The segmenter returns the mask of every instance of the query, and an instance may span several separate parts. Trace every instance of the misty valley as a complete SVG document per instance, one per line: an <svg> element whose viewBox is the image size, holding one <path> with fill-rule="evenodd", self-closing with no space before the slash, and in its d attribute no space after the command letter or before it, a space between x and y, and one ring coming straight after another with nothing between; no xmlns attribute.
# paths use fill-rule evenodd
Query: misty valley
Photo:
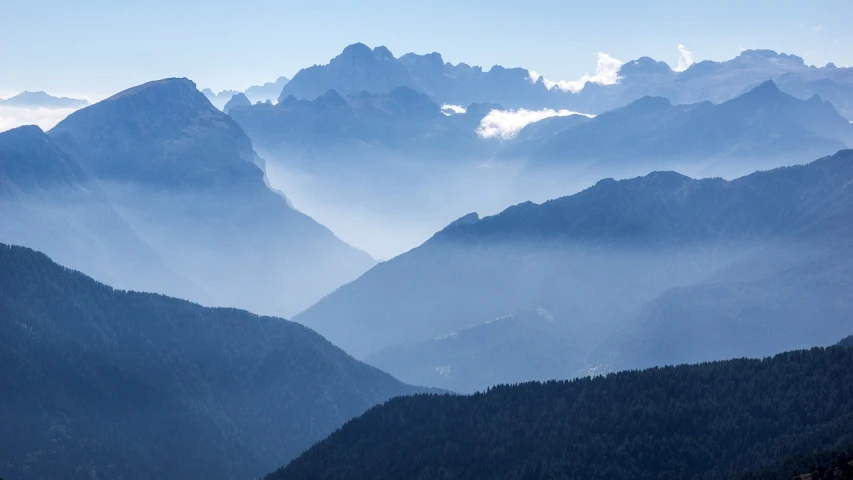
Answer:
<svg viewBox="0 0 853 480"><path fill-rule="evenodd" d="M626 62L599 52L596 72L571 81L553 80L527 68L471 65L457 60L458 52L404 53L358 43L244 89L213 90L208 79L145 73L144 79L96 97L35 90L0 95L0 480L75 479L618 479L853 480L853 68L767 49L745 49L723 60L696 60L682 44L677 65L642 56Z"/></svg>

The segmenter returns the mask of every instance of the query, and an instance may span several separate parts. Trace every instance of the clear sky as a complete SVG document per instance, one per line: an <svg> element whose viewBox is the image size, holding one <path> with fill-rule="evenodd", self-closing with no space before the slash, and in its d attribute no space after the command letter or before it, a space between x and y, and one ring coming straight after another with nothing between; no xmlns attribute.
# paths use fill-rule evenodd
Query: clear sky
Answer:
<svg viewBox="0 0 853 480"><path fill-rule="evenodd" d="M416 1L360 0L291 1L99 0L0 0L0 96L27 89L99 97L154 78L185 75L202 87L242 89L284 75L290 77L302 67L326 62L346 45L359 41L372 46L384 44L396 55L439 51L448 61L485 65L524 66L552 79L572 80L595 70L595 52L604 52L623 61L646 55L675 65L678 55L677 44L684 44L697 59L728 60L744 48L769 48L803 56L808 63L822 65L832 60L839 66L853 66L853 0L668 1L658 0L614 1L503 1L424 0Z"/></svg>

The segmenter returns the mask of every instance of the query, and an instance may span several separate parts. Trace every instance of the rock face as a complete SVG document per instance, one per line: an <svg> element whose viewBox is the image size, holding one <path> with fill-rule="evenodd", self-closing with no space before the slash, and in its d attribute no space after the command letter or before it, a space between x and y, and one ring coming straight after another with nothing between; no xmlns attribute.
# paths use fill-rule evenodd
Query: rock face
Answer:
<svg viewBox="0 0 853 480"><path fill-rule="evenodd" d="M193 299L219 305L237 306L284 315L296 313L340 285L358 276L374 263L368 256L337 239L328 229L291 207L284 195L268 188L261 161L245 133L230 117L213 107L188 79L165 79L135 87L72 114L48 133L56 144L73 160L92 172L124 217L171 269L198 285L204 294Z"/></svg>
<svg viewBox="0 0 853 480"><path fill-rule="evenodd" d="M278 318L260 317L241 310L208 308L165 296L116 290L54 263L44 255L28 249L0 244L0 385L5 393L0 398L0 457L5 477L31 479L67 477L70 472L86 472L84 476L136 480L155 478L255 478L274 469L361 412L392 397L418 391L354 359L306 327Z"/></svg>

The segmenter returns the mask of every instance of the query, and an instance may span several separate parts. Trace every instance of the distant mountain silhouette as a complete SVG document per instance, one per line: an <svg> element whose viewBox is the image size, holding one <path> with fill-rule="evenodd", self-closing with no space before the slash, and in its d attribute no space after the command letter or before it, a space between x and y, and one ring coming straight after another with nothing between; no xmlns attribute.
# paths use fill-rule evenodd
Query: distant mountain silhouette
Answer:
<svg viewBox="0 0 853 480"><path fill-rule="evenodd" d="M251 103L263 102L263 103L269 100L276 101L281 93L283 88L288 83L289 79L281 75L275 82L267 82L262 85L257 85L249 87L244 93Z"/></svg>
<svg viewBox="0 0 853 480"><path fill-rule="evenodd" d="M241 310L208 308L165 296L116 290L54 263L44 255L26 248L0 244L0 384L4 393L0 397L0 463L7 478L35 479L83 476L134 479L167 478L254 478L281 465L352 417L389 398L417 391L379 371L360 363L306 327L278 318L260 317Z"/></svg>
<svg viewBox="0 0 853 480"><path fill-rule="evenodd" d="M372 49L361 43L357 43L347 47L337 56L330 60L328 65L317 65L300 70L284 87L279 97L279 103L288 97L315 99L330 90L335 90L344 94L351 94L363 91L375 93L386 93L398 87L413 87L412 80L405 67L398 62L384 46Z"/></svg>
<svg viewBox="0 0 853 480"><path fill-rule="evenodd" d="M277 105L258 105L236 108L229 113L246 131L260 150L285 158L302 151L314 167L323 167L315 159L350 162L365 149L367 155L377 156L376 148L399 152L401 156L431 158L432 162L441 161L435 155L460 157L469 156L480 151L485 152L495 147L480 140L474 131L480 120L489 111L479 112L475 109L462 115L447 116L442 113L440 107L427 96L408 87L397 87L385 93L368 93L363 91L343 97L337 90L329 90L311 100L299 100L291 96L281 99ZM371 169L371 164L358 162L364 169Z"/></svg>
<svg viewBox="0 0 853 480"><path fill-rule="evenodd" d="M797 453L826 450L853 443L849 426L853 415L853 396L848 394L853 377L853 350L835 347L794 351L759 360L744 359L625 372L570 381L531 382L499 386L472 396L420 395L394 399L365 413L269 476L267 480L440 478L457 479L489 478L498 480L557 478L604 480L619 479L649 480L671 478L690 480L736 478L747 470L768 468ZM789 476L745 477L778 480L793 478ZM851 477L822 476L815 479Z"/></svg>
<svg viewBox="0 0 853 480"><path fill-rule="evenodd" d="M340 285L356 277L374 263L368 256L337 239L329 230L291 207L284 196L268 187L261 158L254 152L250 139L233 119L213 107L188 79L166 79L137 86L70 115L49 132L51 139L75 161L94 174L124 217L170 267L202 288L208 294L198 300L214 304L251 308L268 313L293 314Z"/></svg>
<svg viewBox="0 0 853 480"><path fill-rule="evenodd" d="M544 105L559 100L560 94L548 91L543 84L530 82L528 71L520 68L510 69L496 66L487 71L462 63L455 65L444 62L440 54L434 53L425 55L407 54L398 59L386 48L381 46L371 49L360 42L347 47L326 65L317 65L301 70L294 77L285 87L279 99L289 97L313 99L332 89L347 94L357 93L363 90L373 93L386 93L398 87L408 87L421 91L440 103L467 105L473 103L499 103L509 107L524 106L530 104Z"/></svg>
<svg viewBox="0 0 853 480"><path fill-rule="evenodd" d="M474 345L478 335L490 335L516 324L476 326L505 315L542 310L556 322L537 343L525 336L518 348L530 348L528 378L539 378L538 358L559 358L547 375L570 377L584 371L605 371L620 367L762 355L792 348L828 344L853 312L853 297L842 280L852 273L851 250L853 151L847 150L807 165L756 173L730 182L720 179L695 180L668 171L624 181L604 180L583 192L537 205L529 202L511 207L494 216L457 223L440 232L423 245L376 267L295 317L361 358L369 358L405 381L448 386L440 370L486 370L506 356L500 349L512 341L481 340L481 354L447 351L448 342L428 341L454 332ZM478 365L453 365L453 358L477 358ZM471 390L488 386L475 381L458 390ZM481 378L500 378L500 368ZM409 362L410 347L419 352ZM695 332L681 338L679 332Z"/></svg>
<svg viewBox="0 0 853 480"><path fill-rule="evenodd" d="M709 61L697 62L682 72L672 71L664 62L657 62L647 57L625 63L618 73L619 81L612 85L589 84L570 101L571 108L588 113L599 113L623 106L644 96L656 96L668 98L673 104L689 104L707 101L722 103L744 93L767 80L775 80L785 92L804 100L816 94L829 101L844 115L849 119L853 118L849 97L853 89L853 69L821 68L807 66L801 57L767 50L745 50L736 57L723 62ZM826 85L823 80L829 80L834 83L836 88Z"/></svg>
<svg viewBox="0 0 853 480"><path fill-rule="evenodd" d="M0 99L0 106L4 106L30 108L46 108L50 109L69 108L80 108L88 104L88 100L63 97L54 97L42 91L35 92L25 91L7 99Z"/></svg>
<svg viewBox="0 0 853 480"><path fill-rule="evenodd" d="M225 104L235 95L241 93L241 92L234 90L224 90L218 93L214 93L210 88L206 88L201 91L204 96L210 101L212 105L221 110L223 109Z"/></svg>
<svg viewBox="0 0 853 480"><path fill-rule="evenodd" d="M244 93L237 93L225 104L223 108L223 112L227 114L233 108L237 106L249 106L253 104L251 102Z"/></svg>
<svg viewBox="0 0 853 480"><path fill-rule="evenodd" d="M384 93L401 86L413 88L428 95L439 104L499 103L507 108L565 108L585 113L598 114L624 106L644 96L666 97L674 104L690 104L708 101L721 104L768 80L776 80L784 91L804 100L816 94L829 101L848 119L853 119L853 68L819 67L806 66L802 58L768 50L746 50L733 59L721 62L705 61L695 63L682 72L673 71L666 63L643 57L623 64L616 75L619 80L611 86L588 82L580 92L563 91L553 85L549 90L542 77L532 81L532 73L524 68L507 68L497 65L489 69L462 63L455 65L447 62L436 52L423 55L408 53L396 59L385 47L370 48L359 43L347 47L326 65L317 65L301 70L279 96L313 99L333 88L345 95L363 90L373 93Z"/></svg>
<svg viewBox="0 0 853 480"><path fill-rule="evenodd" d="M150 247L137 234L116 210L98 182L59 149L38 126L25 126L0 133L0 210L3 220L0 224L0 241L27 245L47 252L66 265L85 272L102 281L110 282L118 287L152 291L172 291L188 294L195 293L187 282L168 270Z"/></svg>
<svg viewBox="0 0 853 480"><path fill-rule="evenodd" d="M770 80L742 95L718 105L707 102L689 105L673 105L666 99L658 97L644 97L624 107L608 112L575 127L556 134L542 144L540 149L531 155L530 165L534 167L553 166L571 166L600 170L607 174L644 174L651 169L674 168L700 173L706 168L712 175L734 170L741 174L756 169L803 162L808 159L830 154L853 145L853 125L840 115L832 105L815 96L805 101L786 95Z"/></svg>

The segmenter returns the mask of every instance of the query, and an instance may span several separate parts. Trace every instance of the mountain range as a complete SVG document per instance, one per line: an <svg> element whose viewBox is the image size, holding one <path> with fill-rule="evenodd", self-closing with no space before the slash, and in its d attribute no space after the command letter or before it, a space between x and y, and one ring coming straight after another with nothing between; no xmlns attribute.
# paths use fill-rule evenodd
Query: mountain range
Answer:
<svg viewBox="0 0 853 480"><path fill-rule="evenodd" d="M236 106L227 112L248 134L257 150L267 161L267 170L273 183L287 192L295 203L349 241L382 258L401 252L403 236L407 245L419 243L458 215L459 208L479 208L488 197L482 191L495 188L495 181L504 181L504 165L489 169L479 168L500 146L499 141L481 139L475 131L481 120L494 106L473 105L463 114L446 115L431 98L408 87L398 87L386 93L373 94L365 92L345 96L333 89L312 100L299 100L294 97L284 98L275 105ZM494 198L489 207L497 209L508 204L504 198Z"/></svg>
<svg viewBox="0 0 853 480"><path fill-rule="evenodd" d="M283 87L289 82L288 78L281 76L274 82L267 82L262 85L257 85L251 86L243 92L228 89L215 93L207 87L200 92L218 109L223 110L228 102L233 99L235 95L244 95L249 102L249 104L264 103L277 100L282 91Z"/></svg>
<svg viewBox="0 0 853 480"><path fill-rule="evenodd" d="M669 171L621 181L603 180L580 193L539 204L521 203L491 217L465 216L411 251L380 264L294 318L356 355L408 382L471 392L493 384L535 379L568 378L587 372L768 354L788 349L828 344L831 332L846 328L853 304L845 279L852 275L851 250L853 151L846 150L806 165L760 172L731 181L720 179L695 180ZM512 368L501 366L516 360Z"/></svg>
<svg viewBox="0 0 853 480"><path fill-rule="evenodd" d="M685 105L674 105L666 98L646 97L556 133L544 141L534 139L538 148L529 158L528 166L533 168L554 167L570 167L590 170L607 175L633 176L657 169L672 169L692 175L734 177L760 169L800 163L807 159L820 157L853 146L853 124L839 114L832 104L815 95L807 100L800 100L782 92L771 79L748 92L720 104L707 102Z"/></svg>
<svg viewBox="0 0 853 480"><path fill-rule="evenodd" d="M300 70L284 88L279 97L316 98L332 88L346 95L364 90L374 93L385 93L397 87L406 86L423 92L441 104L466 105L472 103L498 103L508 108L564 108L592 114L598 114L620 107L645 96L667 97L673 104L688 104L706 101L721 103L737 96L768 80L777 80L783 90L801 99L807 99L816 94L833 103L846 118L853 119L853 104L850 99L853 91L853 68L817 67L806 65L802 57L766 50L745 50L733 59L721 62L703 61L691 65L683 71L675 71L664 62L644 57L621 64L613 76L616 81L603 84L590 81L578 87L577 91L561 90L559 81L550 83L525 68L507 68L497 65L488 70L463 63L455 65L444 61L439 52L422 55L409 53L397 58L384 46L371 49L360 42L347 47L325 65L317 65Z"/></svg>
<svg viewBox="0 0 853 480"><path fill-rule="evenodd" d="M243 92L252 104L253 103L272 101L276 101L281 93L284 86L288 83L289 79L283 76L279 76L275 82L267 82L262 85L257 85L249 87Z"/></svg>
<svg viewBox="0 0 853 480"><path fill-rule="evenodd" d="M27 108L45 108L49 109L72 108L81 108L88 104L88 100L63 97L58 97L52 96L42 91L35 92L25 91L16 95L6 99L0 98L0 106L18 107Z"/></svg>
<svg viewBox="0 0 853 480"><path fill-rule="evenodd" d="M274 183L289 193L297 204L351 242L384 259L420 243L466 210L495 213L509 205L527 200L543 201L580 190L605 177L628 178L658 170L673 170L693 176L735 178L758 170L803 163L853 146L853 125L826 101L815 95L803 101L780 90L770 79L732 99L721 103L676 104L663 97L646 97L594 117L563 111L534 112L508 109L497 103L475 103L449 109L415 87L400 86L383 93L356 92L344 95L331 89L310 100L287 96L274 105L245 105L229 108L228 113L247 132L257 150L267 159ZM406 240L382 242L373 235L365 235L363 225ZM298 88L298 76L288 88ZM386 64L394 57L383 55ZM517 128L517 135L504 133Z"/></svg>
<svg viewBox="0 0 853 480"><path fill-rule="evenodd" d="M52 262L47 256L26 248L0 244L0 380L4 389L0 399L0 467L7 478L22 479L63 478L254 478L274 469L367 408L395 396L423 391L400 383L388 375L359 362L306 327L278 318L257 316L241 310L204 307L166 296L117 290Z"/></svg>

